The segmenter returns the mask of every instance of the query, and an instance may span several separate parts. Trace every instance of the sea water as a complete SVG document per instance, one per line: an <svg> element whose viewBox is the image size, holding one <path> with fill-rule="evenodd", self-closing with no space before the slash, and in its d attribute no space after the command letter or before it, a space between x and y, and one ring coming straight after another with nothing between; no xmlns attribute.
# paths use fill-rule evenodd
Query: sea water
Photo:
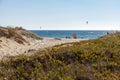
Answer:
<svg viewBox="0 0 120 80"><path fill-rule="evenodd" d="M83 30L85 31L81 30L32 30L30 31L42 37L56 38L64 38L68 37L72 38L72 35L75 34L76 34L77 38L80 39L96 39L101 37L102 36L106 35L108 33L106 32L110 32L112 31L96 31L88 30L90 31L86 30L88 31Z"/></svg>

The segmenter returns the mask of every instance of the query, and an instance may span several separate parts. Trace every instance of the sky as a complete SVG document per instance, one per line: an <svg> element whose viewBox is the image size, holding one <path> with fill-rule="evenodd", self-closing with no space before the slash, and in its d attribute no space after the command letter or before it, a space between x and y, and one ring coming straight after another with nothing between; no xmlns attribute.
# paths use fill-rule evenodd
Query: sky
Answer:
<svg viewBox="0 0 120 80"><path fill-rule="evenodd" d="M0 25L3 26L21 26L26 29L33 30L120 30L120 0L0 0ZM86 23L88 20L88 24Z"/></svg>

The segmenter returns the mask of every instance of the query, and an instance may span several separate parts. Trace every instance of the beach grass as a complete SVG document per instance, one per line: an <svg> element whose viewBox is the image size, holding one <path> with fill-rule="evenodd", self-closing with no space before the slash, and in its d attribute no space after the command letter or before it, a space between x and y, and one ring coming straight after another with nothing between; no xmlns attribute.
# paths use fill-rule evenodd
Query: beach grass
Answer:
<svg viewBox="0 0 120 80"><path fill-rule="evenodd" d="M22 37L25 36L29 38L33 38L38 40L42 40L43 39L39 36L29 31L24 29L21 27L14 27L16 28L8 27L0 27L0 37L4 37L15 40L17 43L22 44L27 43L27 41Z"/></svg>

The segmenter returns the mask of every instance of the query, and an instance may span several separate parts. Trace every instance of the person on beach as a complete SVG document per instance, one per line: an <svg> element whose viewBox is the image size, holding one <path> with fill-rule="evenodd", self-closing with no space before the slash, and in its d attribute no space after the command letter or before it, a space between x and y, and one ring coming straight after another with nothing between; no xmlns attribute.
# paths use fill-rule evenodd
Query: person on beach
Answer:
<svg viewBox="0 0 120 80"><path fill-rule="evenodd" d="M70 39L72 37L66 36L66 39Z"/></svg>
<svg viewBox="0 0 120 80"><path fill-rule="evenodd" d="M72 37L73 39L77 39L77 35L75 34L73 34Z"/></svg>
<svg viewBox="0 0 120 80"><path fill-rule="evenodd" d="M66 40L68 38L66 35Z"/></svg>

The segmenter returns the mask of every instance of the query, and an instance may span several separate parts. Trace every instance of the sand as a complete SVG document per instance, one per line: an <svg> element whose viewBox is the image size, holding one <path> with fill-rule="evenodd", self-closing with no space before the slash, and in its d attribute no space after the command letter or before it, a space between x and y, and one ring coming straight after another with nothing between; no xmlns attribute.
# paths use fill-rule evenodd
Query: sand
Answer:
<svg viewBox="0 0 120 80"><path fill-rule="evenodd" d="M60 40L52 38L43 38L43 40L37 40L32 38L28 38L24 36L23 36L26 41L30 42L28 43L20 44L15 41L12 39L7 38L3 37L0 38L0 60L5 57L14 56L21 54L29 54L30 52L37 51L37 50L46 48L61 44L63 43L76 42L81 41L78 39L60 39Z"/></svg>

